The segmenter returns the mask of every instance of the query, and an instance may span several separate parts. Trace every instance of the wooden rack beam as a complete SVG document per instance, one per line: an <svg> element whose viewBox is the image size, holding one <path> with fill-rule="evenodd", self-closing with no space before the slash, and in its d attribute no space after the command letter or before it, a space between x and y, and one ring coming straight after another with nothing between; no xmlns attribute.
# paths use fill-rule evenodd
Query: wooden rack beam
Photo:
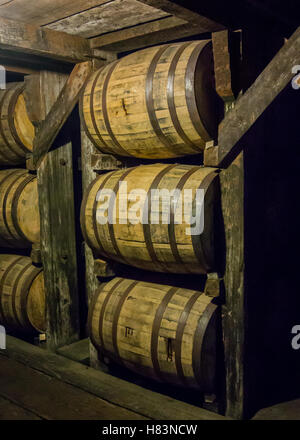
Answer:
<svg viewBox="0 0 300 440"><path fill-rule="evenodd" d="M300 42L300 26L267 66L246 93L239 98L236 103L234 108L226 115L219 128L219 136L217 149L215 155L210 155L215 157L215 161L205 160L205 165L225 168L228 167L241 151L243 147L240 141L257 120L267 109L274 100L280 93L292 80L295 75L293 72L293 67L299 64Z"/></svg>

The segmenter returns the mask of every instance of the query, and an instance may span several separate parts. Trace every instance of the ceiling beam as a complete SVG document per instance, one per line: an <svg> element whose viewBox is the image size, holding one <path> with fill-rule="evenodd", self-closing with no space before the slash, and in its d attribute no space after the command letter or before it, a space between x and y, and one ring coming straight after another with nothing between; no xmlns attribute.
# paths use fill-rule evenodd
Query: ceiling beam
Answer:
<svg viewBox="0 0 300 440"><path fill-rule="evenodd" d="M50 58L57 60L75 63L79 62L86 61L91 57L91 49L88 41L84 38L67 34L36 26L2 18L0 18L0 49L32 55Z"/></svg>
<svg viewBox="0 0 300 440"><path fill-rule="evenodd" d="M145 47L199 34L202 29L199 25L191 25L184 20L173 16L129 28L113 32L94 38L90 40L92 49L98 49L107 50L115 52L122 52L139 49Z"/></svg>
<svg viewBox="0 0 300 440"><path fill-rule="evenodd" d="M173 1L167 0L137 0L140 2L146 4L155 8L163 11L176 17L184 20L190 23L195 25L199 25L201 29L200 33L213 32L224 29L226 28L224 26L208 18L190 10L183 7L177 4Z"/></svg>

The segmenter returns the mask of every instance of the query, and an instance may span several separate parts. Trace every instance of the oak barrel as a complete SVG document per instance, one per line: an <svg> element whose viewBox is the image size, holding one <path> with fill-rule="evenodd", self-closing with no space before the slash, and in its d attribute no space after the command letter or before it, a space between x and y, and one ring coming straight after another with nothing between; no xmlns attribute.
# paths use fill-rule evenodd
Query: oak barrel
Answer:
<svg viewBox="0 0 300 440"><path fill-rule="evenodd" d="M82 120L87 133L93 142L100 151L119 155L153 159L171 158L203 152L206 142L216 138L219 119L219 99L215 91L214 82L212 44L208 41L192 41L183 43L175 43L148 48L128 55L113 63L103 67L92 75L85 89L81 103Z"/></svg>
<svg viewBox="0 0 300 440"><path fill-rule="evenodd" d="M215 392L216 352L216 337L217 307L209 297L200 292L170 286L120 278L116 278L111 281L102 285L96 293L89 310L89 331L92 342L106 357L125 366L138 373L156 380L186 387L197 388L204 392Z"/></svg>
<svg viewBox="0 0 300 440"><path fill-rule="evenodd" d="M184 165L153 164L115 171L97 177L86 191L81 210L81 226L85 240L100 256L143 269L160 272L183 273L206 273L215 267L215 252L214 242L215 238L214 215L218 194L218 175L214 168ZM204 215L204 230L188 236L191 229L188 224L189 220L196 212L196 190L201 190L205 194L201 214L199 205L198 219ZM144 191L145 198L140 198L139 214L142 220L135 224L132 215L132 201L126 199L126 192L120 190L120 183L127 183L127 193L140 189ZM183 197L175 202L175 197L170 197L169 203L162 203L162 197L158 206L157 200L152 195L155 190L169 190L171 195L173 190L179 190L183 195L186 191L192 191L190 201ZM110 210L116 213L115 224L100 222L104 204L107 200L98 196L111 189L117 195L115 199L111 196L108 203ZM127 208L127 219L123 208Z"/></svg>
<svg viewBox="0 0 300 440"><path fill-rule="evenodd" d="M32 152L35 129L29 118L26 108L24 96L23 92L25 87L23 83L15 83L12 85L8 84L6 90L0 90L0 165L16 165L24 163L26 159L26 155Z"/></svg>
<svg viewBox="0 0 300 440"><path fill-rule="evenodd" d="M0 257L0 323L8 329L21 331L27 333L39 332L43 333L46 329L45 316L45 303L44 280L42 269L33 266L30 257L15 255L6 255L2 254Z"/></svg>
<svg viewBox="0 0 300 440"><path fill-rule="evenodd" d="M3 247L9 247L24 248L29 247L32 243L39 242L40 232L40 223L38 201L37 180L36 176L31 174L26 169L8 169L0 171L0 245Z"/></svg>

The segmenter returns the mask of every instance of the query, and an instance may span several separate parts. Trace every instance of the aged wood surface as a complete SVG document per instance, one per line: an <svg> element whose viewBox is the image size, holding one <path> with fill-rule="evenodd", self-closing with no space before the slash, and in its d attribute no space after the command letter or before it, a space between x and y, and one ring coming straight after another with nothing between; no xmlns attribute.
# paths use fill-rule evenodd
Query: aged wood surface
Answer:
<svg viewBox="0 0 300 440"><path fill-rule="evenodd" d="M225 101L230 101L234 100L234 97L232 85L231 58L230 44L229 37L230 39L230 34L228 30L217 32L213 32L212 37L214 60L214 68L215 76L216 90L220 97Z"/></svg>
<svg viewBox="0 0 300 440"><path fill-rule="evenodd" d="M98 7L91 8L79 14L76 14L48 25L47 28L53 29L58 31L62 31L88 38L123 28L153 20L170 14L154 8L150 6L142 4L135 0L115 0L103 4Z"/></svg>
<svg viewBox="0 0 300 440"><path fill-rule="evenodd" d="M172 1L168 0L138 0L140 2L161 10L169 14L171 14L177 17L185 20L192 24L196 24L200 25L202 29L201 33L207 32L211 32L223 29L225 27L208 18L200 15Z"/></svg>
<svg viewBox="0 0 300 440"><path fill-rule="evenodd" d="M41 251L44 270L47 312L47 345L51 349L74 342L79 338L78 297L75 221L73 179L73 165L72 142L56 145L43 159L37 173L38 180L39 202L41 221ZM41 100L40 107L44 119L51 109L67 80L67 76L47 71L43 71L40 78L41 84Z"/></svg>
<svg viewBox="0 0 300 440"><path fill-rule="evenodd" d="M255 81L253 85L236 102L235 106L225 117L220 126L218 143L217 160L216 164L210 163L209 165L214 166L227 167L242 149L243 147L241 140L242 138L279 94L292 80L296 76L293 72L293 67L299 64L300 42L300 26Z"/></svg>
<svg viewBox="0 0 300 440"><path fill-rule="evenodd" d="M139 386L109 375L63 357L18 340L12 337L8 336L7 341L7 347L6 351L0 350L0 358L6 356L31 367L48 375L63 381L67 384L70 384L112 403L139 414L152 419L159 420L226 420L224 417L164 395L159 394Z"/></svg>
<svg viewBox="0 0 300 440"><path fill-rule="evenodd" d="M51 30L52 29L41 28L33 25L0 18L0 49L15 51L30 55L31 54L63 61L73 62L75 63L85 61L91 56L91 52L89 42L83 38Z"/></svg>
<svg viewBox="0 0 300 440"><path fill-rule="evenodd" d="M86 392L40 372L32 369L29 367L6 357L0 355L0 396L12 400L15 404L25 408L43 419L50 420L104 420L108 419L115 420L137 420L146 419L143 416L105 401L96 396Z"/></svg>
<svg viewBox="0 0 300 440"><path fill-rule="evenodd" d="M38 2L35 0L15 0L12 2L8 0L4 1L0 2L0 11L1 17L9 19L33 24L39 26L46 25L64 18L98 6L112 0L45 0Z"/></svg>
<svg viewBox="0 0 300 440"><path fill-rule="evenodd" d="M70 115L79 99L79 96L91 72L92 66L92 62L84 62L76 65L47 116L45 120L38 126L37 132L34 141L34 152L33 154L35 167L38 167L45 155L51 147L54 141L67 119Z"/></svg>
<svg viewBox="0 0 300 440"><path fill-rule="evenodd" d="M243 156L242 152L229 167L220 174L222 211L225 230L226 252L226 267L224 277L226 300L223 310L223 325L225 357L226 379L226 395L227 405L226 414L231 417L239 419L243 418L244 414L244 367L243 363L244 355L244 332L245 326L244 303L244 173Z"/></svg>

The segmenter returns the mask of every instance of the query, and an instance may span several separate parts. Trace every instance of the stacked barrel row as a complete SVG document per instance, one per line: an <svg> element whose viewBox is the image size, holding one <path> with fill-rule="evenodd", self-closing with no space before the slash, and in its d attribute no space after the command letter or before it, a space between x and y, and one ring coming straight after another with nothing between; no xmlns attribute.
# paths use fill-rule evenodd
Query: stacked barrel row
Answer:
<svg viewBox="0 0 300 440"><path fill-rule="evenodd" d="M201 166L156 162L161 159L169 159L203 152L206 142L215 138L218 126L218 99L214 89L213 59L211 43L206 41L193 41L153 47L133 53L96 71L91 77L85 89L81 103L81 118L88 136L101 153L152 160L152 164L122 169L99 175L90 185L84 196L81 212L81 227L86 242L101 259L112 260L141 269L172 274L205 274L215 270L215 212L218 202L218 174L215 169ZM104 356L139 373L157 380L212 392L215 388L217 307L211 299L199 291L117 277L101 285L90 304L89 317L90 336L93 343ZM154 206L153 190L185 193L187 189L193 194L189 203L183 198L172 196L169 206L159 203ZM139 210L141 221L131 221L130 214L133 203L126 195L141 189L146 196L139 199ZM203 217L204 229L191 231L191 219L196 216ZM104 221L109 212L115 213L114 221ZM178 214L185 212L184 221L178 222ZM161 221L169 209L169 222ZM152 222L152 213L158 214L159 221ZM197 198L197 190L202 190L203 200ZM104 215L104 198L108 209ZM120 189L126 183L126 194Z"/></svg>
<svg viewBox="0 0 300 440"><path fill-rule="evenodd" d="M23 83L8 83L6 90L0 90L0 167L0 229L0 323L9 331L17 331L24 334L33 334L37 332L45 332L45 298L43 273L42 268L34 266L30 258L25 255L32 244L40 242L40 223L38 203L37 180L36 176L25 169L26 156L32 152L35 131L27 113L25 102ZM17 255L13 254L15 248L19 250ZM15 168L20 165L24 168Z"/></svg>

